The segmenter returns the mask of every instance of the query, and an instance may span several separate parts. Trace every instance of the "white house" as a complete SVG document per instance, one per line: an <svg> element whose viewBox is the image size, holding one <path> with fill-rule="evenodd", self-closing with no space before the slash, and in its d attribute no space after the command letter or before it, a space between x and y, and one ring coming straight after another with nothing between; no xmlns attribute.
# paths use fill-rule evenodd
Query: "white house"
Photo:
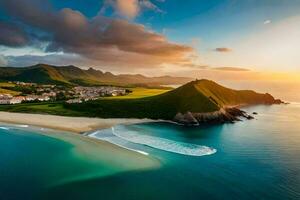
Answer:
<svg viewBox="0 0 300 200"><path fill-rule="evenodd" d="M22 103L22 100L23 102L26 98L23 96L15 96L17 97L13 97L10 101L10 104L17 104Z"/></svg>

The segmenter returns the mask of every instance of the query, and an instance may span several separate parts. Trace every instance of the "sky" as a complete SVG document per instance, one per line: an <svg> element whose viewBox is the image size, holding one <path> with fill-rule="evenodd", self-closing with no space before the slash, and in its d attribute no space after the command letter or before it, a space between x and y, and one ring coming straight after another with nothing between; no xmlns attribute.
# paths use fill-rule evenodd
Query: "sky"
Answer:
<svg viewBox="0 0 300 200"><path fill-rule="evenodd" d="M139 73L152 76L169 75L207 78L224 81L230 80L281 81L300 81L300 0L145 0L0 0L0 66L22 67L40 63L44 63L56 65L74 65L84 68L92 67L106 71L117 73Z"/></svg>

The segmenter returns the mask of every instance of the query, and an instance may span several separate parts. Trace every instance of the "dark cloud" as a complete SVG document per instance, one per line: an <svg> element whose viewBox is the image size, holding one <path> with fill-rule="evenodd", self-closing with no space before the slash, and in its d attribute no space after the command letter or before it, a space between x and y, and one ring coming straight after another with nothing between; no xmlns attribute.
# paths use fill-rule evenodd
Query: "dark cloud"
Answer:
<svg viewBox="0 0 300 200"><path fill-rule="evenodd" d="M2 45L12 47L16 47L23 46L27 44L29 40L27 35L20 27L15 24L9 24L5 22L1 22L0 20L0 45Z"/></svg>
<svg viewBox="0 0 300 200"><path fill-rule="evenodd" d="M68 53L75 53L90 59L99 61L119 63L124 62L134 63L135 60L137 64L143 63L145 65L159 64L166 62L177 62L184 59L185 55L193 51L191 47L177 44L169 42L164 36L153 32L146 29L143 25L131 23L126 20L110 18L99 15L91 19L86 18L83 14L77 11L67 8L60 11L56 11L52 10L50 5L40 0L9 0L11 1L0 0L1 4L11 16L23 23L34 28L41 30L48 34L50 39L48 43L47 51L57 52L62 51Z"/></svg>
<svg viewBox="0 0 300 200"><path fill-rule="evenodd" d="M224 47L221 47L214 49L214 51L224 53L231 52L232 50L232 49Z"/></svg>

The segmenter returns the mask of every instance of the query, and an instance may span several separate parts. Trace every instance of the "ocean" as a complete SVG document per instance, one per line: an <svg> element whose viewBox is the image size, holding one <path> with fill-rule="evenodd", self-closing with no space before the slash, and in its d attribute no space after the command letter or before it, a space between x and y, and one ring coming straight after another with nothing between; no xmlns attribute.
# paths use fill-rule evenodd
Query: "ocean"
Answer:
<svg viewBox="0 0 300 200"><path fill-rule="evenodd" d="M0 199L123 199L127 200L138 199L230 199L245 200L262 199L267 200L300 199L300 104L293 103L289 105L257 106L245 108L248 113L258 112L254 120L247 120L233 124L205 125L197 127L187 127L162 122L131 125L119 125L109 129L96 131L88 137L65 133L44 133L37 129L31 129L27 127L17 127L10 125L2 125L0 131ZM113 149L107 142L113 144Z"/></svg>

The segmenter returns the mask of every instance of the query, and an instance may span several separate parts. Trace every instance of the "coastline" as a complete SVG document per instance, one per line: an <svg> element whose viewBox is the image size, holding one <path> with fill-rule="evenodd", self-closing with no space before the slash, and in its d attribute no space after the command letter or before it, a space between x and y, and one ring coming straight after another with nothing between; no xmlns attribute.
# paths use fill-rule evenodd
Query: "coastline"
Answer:
<svg viewBox="0 0 300 200"><path fill-rule="evenodd" d="M87 137L84 133L88 134L94 131L109 128L118 124L132 124L149 122L153 122L153 120L143 119L109 119L77 117L65 117L53 115L33 114L14 113L4 112L0 112L0 126L4 126L4 130L8 130L11 128L5 128L7 126L15 127L17 129L24 129L31 130L39 134L67 142L74 145L76 152L80 155L87 156L86 151L90 148L89 154L92 159L100 158L107 161L107 163L115 165L124 165L133 169L142 170L154 168L157 168L161 165L159 160L141 151L134 150L102 140L92 137ZM104 155L100 154L98 150L94 151L95 148L99 148L107 154L112 154L119 159L112 160ZM126 161L126 158L133 159L131 164L120 163L120 160ZM82 124L77 122L82 120ZM58 123L62 123L62 125L57 125ZM73 125L71 129L69 125ZM74 124L78 123L74 127Z"/></svg>
<svg viewBox="0 0 300 200"><path fill-rule="evenodd" d="M146 119L141 119L119 118L110 118L106 119L100 118L76 117L70 117L53 115L41 114L16 113L8 112L0 112L0 122L12 124L23 125L28 125L35 126L52 129L56 130L65 131L76 133L84 133L99 129L105 129L120 124L133 124L140 123L153 122L156 120Z"/></svg>
<svg viewBox="0 0 300 200"><path fill-rule="evenodd" d="M205 113L194 113L188 112L184 114L180 113L177 113L173 120L153 119L145 118L141 119L135 118L103 118L81 117L74 117L58 115L44 114L22 113L14 112L0 111L0 122L12 124L23 125L28 125L35 126L57 130L70 132L82 134L86 134L96 130L106 129L121 124L126 125L142 123L153 122L162 122L173 123L179 125L199 125L199 123L222 122L222 123L226 122L240 121L237 117L243 117L247 119L251 119L253 118L250 114L239 109L260 105L242 104L228 106L218 111ZM291 104L300 104L296 102L288 103L283 103L284 105ZM279 105L275 103L269 105Z"/></svg>
<svg viewBox="0 0 300 200"><path fill-rule="evenodd" d="M0 122L1 129L5 131L11 131L11 129L22 130L33 132L38 135L49 137L66 143L71 146L68 148L73 159L78 159L78 162L86 160L88 164L90 163L94 164L99 163L100 167L99 170L77 174L65 177L56 181L49 183L44 187L50 188L71 183L89 180L94 178L105 177L120 173L128 172L135 170L139 171L156 169L160 167L161 165L160 161L156 158L152 156L113 144L112 143L79 134L75 132L62 130L62 128L56 129L49 128L42 126L20 124L14 123ZM101 170L103 166L110 170Z"/></svg>

